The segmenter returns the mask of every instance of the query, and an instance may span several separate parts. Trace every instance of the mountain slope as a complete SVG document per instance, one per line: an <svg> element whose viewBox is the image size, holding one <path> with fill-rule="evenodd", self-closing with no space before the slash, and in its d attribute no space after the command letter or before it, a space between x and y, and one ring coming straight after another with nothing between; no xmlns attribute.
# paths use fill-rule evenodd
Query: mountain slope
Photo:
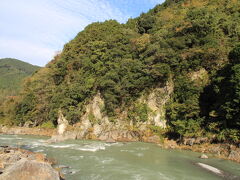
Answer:
<svg viewBox="0 0 240 180"><path fill-rule="evenodd" d="M16 94L21 88L22 84L22 80L28 76L32 75L35 71L39 69L40 67L32 65L16 59L6 58L2 59L0 59L0 75L1 73L0 80L0 88L1 96L10 95L16 95Z"/></svg>
<svg viewBox="0 0 240 180"><path fill-rule="evenodd" d="M210 136L220 141L228 140L236 142L240 140L239 127L239 119L234 119L224 106L224 102L214 99L208 102L205 95L212 91L218 91L210 88L214 83L222 87L224 83L219 84L215 82L219 77L219 72L227 66L232 66L229 56L229 52L238 45L240 38L240 2L235 0L220 0L216 1L208 0L168 0L164 3L157 6L148 12L135 19L131 19L124 25L112 20L101 23L94 23L88 26L71 41L65 45L62 53L54 58L48 65L30 78L26 83L20 100L15 103L15 116L14 123L22 125L27 121L31 121L38 125L48 121L56 124L58 116L64 115L71 125L79 122L88 126L82 127L86 134L99 130L100 126L111 124L105 129L118 128L119 123L122 129L127 128L138 130L150 131L158 134L162 132L161 128L168 127L164 131L173 136L184 137ZM238 85L238 75L236 69L233 79ZM233 106L237 106L240 102L236 102ZM226 119L232 122L226 124ZM230 73L227 77L233 77ZM97 138L100 134L94 134Z"/></svg>

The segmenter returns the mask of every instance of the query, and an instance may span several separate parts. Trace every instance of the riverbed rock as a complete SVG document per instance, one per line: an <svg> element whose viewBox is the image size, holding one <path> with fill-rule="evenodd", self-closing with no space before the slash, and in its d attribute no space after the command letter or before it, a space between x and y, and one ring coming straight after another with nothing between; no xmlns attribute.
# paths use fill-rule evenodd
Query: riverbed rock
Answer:
<svg viewBox="0 0 240 180"><path fill-rule="evenodd" d="M6 146L2 146L1 149L3 149L0 153L0 180L37 180L35 179L42 180L60 180L61 178L58 171L53 168L52 165L53 164L51 160L47 158L44 154L31 152L26 150L17 148L13 148Z"/></svg>
<svg viewBox="0 0 240 180"><path fill-rule="evenodd" d="M51 135L56 134L56 129L50 129L34 127L35 128L19 127L10 127L2 126L4 127L0 128L0 134L6 134L23 135L34 135L49 136L53 136Z"/></svg>
<svg viewBox="0 0 240 180"><path fill-rule="evenodd" d="M116 141L114 139L110 138L106 140L106 143L116 143Z"/></svg>
<svg viewBox="0 0 240 180"><path fill-rule="evenodd" d="M194 142L194 144L201 144L208 143L209 142L209 138L205 137L197 137Z"/></svg>
<svg viewBox="0 0 240 180"><path fill-rule="evenodd" d="M32 121L28 121L24 123L23 127L30 128L35 126L35 125Z"/></svg>
<svg viewBox="0 0 240 180"><path fill-rule="evenodd" d="M164 139L163 145L159 145L162 147L166 149L175 149L179 147L176 141L172 140L170 140L166 138L167 139Z"/></svg>
<svg viewBox="0 0 240 180"><path fill-rule="evenodd" d="M185 145L193 146L196 140L195 138L184 138L183 143Z"/></svg>
<svg viewBox="0 0 240 180"><path fill-rule="evenodd" d="M35 179L42 180L60 180L60 177L58 172L51 167L48 163L40 162L35 161L26 159L23 159L19 161L11 166L10 166L4 171L2 175L0 175L0 180L37 180Z"/></svg>
<svg viewBox="0 0 240 180"><path fill-rule="evenodd" d="M156 144L160 143L160 137L156 135L151 135L153 136L143 136L143 140L144 142L153 143L158 143Z"/></svg>
<svg viewBox="0 0 240 180"><path fill-rule="evenodd" d="M235 161L240 162L240 148L238 148L234 150L231 150L228 157L230 160L234 160Z"/></svg>
<svg viewBox="0 0 240 180"><path fill-rule="evenodd" d="M203 154L199 157L202 159L208 159L208 156L204 154Z"/></svg>

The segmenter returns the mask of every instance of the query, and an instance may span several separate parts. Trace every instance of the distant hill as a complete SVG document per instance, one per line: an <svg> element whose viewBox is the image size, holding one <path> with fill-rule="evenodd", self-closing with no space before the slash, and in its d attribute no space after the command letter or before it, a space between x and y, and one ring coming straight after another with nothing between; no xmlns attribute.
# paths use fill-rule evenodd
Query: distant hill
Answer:
<svg viewBox="0 0 240 180"><path fill-rule="evenodd" d="M7 58L3 58L5 59L0 59L0 100L4 97L9 95L16 95L18 92L20 90L23 79L31 75L40 68L40 67L32 65L28 63L15 59Z"/></svg>

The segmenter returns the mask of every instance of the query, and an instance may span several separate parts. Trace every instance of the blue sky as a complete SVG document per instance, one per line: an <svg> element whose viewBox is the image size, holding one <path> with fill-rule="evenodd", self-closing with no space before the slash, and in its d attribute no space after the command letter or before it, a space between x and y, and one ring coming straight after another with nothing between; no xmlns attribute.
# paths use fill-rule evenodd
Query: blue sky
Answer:
<svg viewBox="0 0 240 180"><path fill-rule="evenodd" d="M84 27L92 22L103 21L109 19L115 19L122 23L126 22L129 17L136 17L142 12L146 12L157 4L163 3L163 0L0 0L0 58L10 57L15 58L37 65L43 66L50 61L57 51L62 50L64 44L75 37L78 32L84 29Z"/></svg>

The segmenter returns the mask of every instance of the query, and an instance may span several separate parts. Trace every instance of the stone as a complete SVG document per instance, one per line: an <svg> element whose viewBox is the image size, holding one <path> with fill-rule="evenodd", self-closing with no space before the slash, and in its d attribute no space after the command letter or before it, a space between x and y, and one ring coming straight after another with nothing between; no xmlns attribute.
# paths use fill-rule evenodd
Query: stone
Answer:
<svg viewBox="0 0 240 180"><path fill-rule="evenodd" d="M184 140L183 144L186 145L193 146L195 143L196 139L194 138L184 138Z"/></svg>
<svg viewBox="0 0 240 180"><path fill-rule="evenodd" d="M106 141L108 138L109 137L105 134L101 134L98 139L101 141Z"/></svg>
<svg viewBox="0 0 240 180"><path fill-rule="evenodd" d="M98 124L95 124L93 127L93 134L98 137L102 132L103 130L102 126Z"/></svg>
<svg viewBox="0 0 240 180"><path fill-rule="evenodd" d="M52 168L48 163L34 161L32 160L23 159L21 160L4 170L4 171L0 176L0 180L15 180L13 179L20 180L60 180L60 177L58 172Z"/></svg>
<svg viewBox="0 0 240 180"><path fill-rule="evenodd" d="M194 143L195 144L199 144L208 143L209 141L210 140L206 137L197 137Z"/></svg>
<svg viewBox="0 0 240 180"><path fill-rule="evenodd" d="M240 162L240 148L235 149L237 150L231 150L229 154L228 158L235 161Z"/></svg>
<svg viewBox="0 0 240 180"><path fill-rule="evenodd" d="M141 96L138 100L138 103L142 104L146 104L148 107L152 112L153 113L149 113L148 116L147 124L150 124L161 127L162 128L166 128L166 119L165 115L166 113L166 109L165 107L168 101L169 101L174 88L173 86L173 82L170 80L165 83L167 84L162 84L160 87L156 88L149 93L150 94L145 94ZM140 126L139 122L136 126Z"/></svg>
<svg viewBox="0 0 240 180"><path fill-rule="evenodd" d="M119 136L119 131L115 130L116 131L110 131L109 136L110 137L113 139L117 140L118 139L120 135ZM120 133L121 133L121 132L120 131Z"/></svg>
<svg viewBox="0 0 240 180"><path fill-rule="evenodd" d="M116 143L116 141L114 139L110 138L109 137L106 141L106 143Z"/></svg>
<svg viewBox="0 0 240 180"><path fill-rule="evenodd" d="M215 145L217 146L214 146L208 149L209 152L211 153L220 155L222 151L222 147L221 149L220 145Z"/></svg>
<svg viewBox="0 0 240 180"><path fill-rule="evenodd" d="M63 115L61 110L59 110L58 117L59 115L57 122L58 122L57 131L59 135L61 135L65 132L67 127L69 124L67 120L65 119L64 115Z"/></svg>
<svg viewBox="0 0 240 180"><path fill-rule="evenodd" d="M199 157L202 159L208 159L208 156L204 154L203 154Z"/></svg>
<svg viewBox="0 0 240 180"><path fill-rule="evenodd" d="M167 149L174 149L178 148L178 146L176 142L177 141L172 140L164 139L163 147Z"/></svg>
<svg viewBox="0 0 240 180"><path fill-rule="evenodd" d="M159 143L160 141L160 137L156 135L151 136L146 138L146 142L153 143Z"/></svg>
<svg viewBox="0 0 240 180"><path fill-rule="evenodd" d="M14 163L20 160L21 159L21 155L19 154L13 154L13 152L8 161L10 163Z"/></svg>
<svg viewBox="0 0 240 180"><path fill-rule="evenodd" d="M28 127L26 128L34 127L34 123L30 121L28 121L24 123L23 127Z"/></svg>

